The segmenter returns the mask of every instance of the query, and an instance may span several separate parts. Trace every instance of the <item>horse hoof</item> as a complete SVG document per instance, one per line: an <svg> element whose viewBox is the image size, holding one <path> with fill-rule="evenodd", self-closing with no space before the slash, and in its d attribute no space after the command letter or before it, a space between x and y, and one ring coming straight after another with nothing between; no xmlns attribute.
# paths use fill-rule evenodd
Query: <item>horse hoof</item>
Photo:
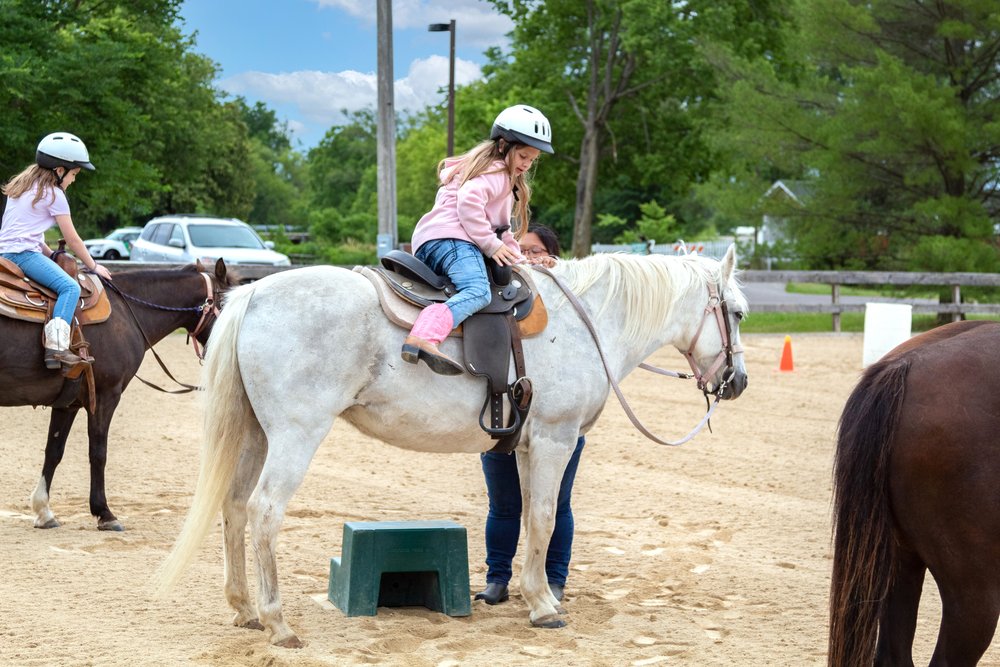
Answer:
<svg viewBox="0 0 1000 667"><path fill-rule="evenodd" d="M262 631L265 629L263 625L257 618L253 618L243 622L239 622L233 623L238 627L240 627L245 629Z"/></svg>
<svg viewBox="0 0 1000 667"><path fill-rule="evenodd" d="M281 640L272 641L273 645L283 648L294 649L302 648L305 645L299 639L295 634Z"/></svg>
<svg viewBox="0 0 1000 667"><path fill-rule="evenodd" d="M536 620L530 621L533 627L552 629L564 627L566 626L566 622L559 617L558 614L550 614L552 615L543 616Z"/></svg>
<svg viewBox="0 0 1000 667"><path fill-rule="evenodd" d="M35 523L34 527L40 529L46 529L57 528L61 526L59 521L53 517L41 524Z"/></svg>
<svg viewBox="0 0 1000 667"><path fill-rule="evenodd" d="M99 521L98 526L98 531L106 531L123 532L125 529L119 520L116 519L108 521Z"/></svg>

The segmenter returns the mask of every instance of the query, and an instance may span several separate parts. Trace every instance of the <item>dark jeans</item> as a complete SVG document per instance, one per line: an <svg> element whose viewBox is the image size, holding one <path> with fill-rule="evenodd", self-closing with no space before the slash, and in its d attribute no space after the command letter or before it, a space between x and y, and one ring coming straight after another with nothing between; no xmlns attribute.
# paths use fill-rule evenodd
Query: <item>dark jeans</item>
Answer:
<svg viewBox="0 0 1000 667"><path fill-rule="evenodd" d="M521 521L522 499L515 454L502 454L486 452L480 455L489 498L489 508L485 529L487 574L486 583L508 584L512 575L512 563L518 543ZM585 440L580 436L573 454L568 463L562 479L558 496L555 525L546 557L546 571L548 582L564 586L567 579L574 531L574 523L571 506L571 492Z"/></svg>

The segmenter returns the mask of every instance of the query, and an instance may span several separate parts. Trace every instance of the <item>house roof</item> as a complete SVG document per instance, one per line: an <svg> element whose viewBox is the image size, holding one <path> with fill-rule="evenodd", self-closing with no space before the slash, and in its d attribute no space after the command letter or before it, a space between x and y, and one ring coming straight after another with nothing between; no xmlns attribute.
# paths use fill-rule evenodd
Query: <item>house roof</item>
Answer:
<svg viewBox="0 0 1000 667"><path fill-rule="evenodd" d="M804 206L806 201L811 197L813 187L810 182L802 180L779 180L774 182L763 195L763 198L769 198L777 196L784 196L789 198L798 204Z"/></svg>

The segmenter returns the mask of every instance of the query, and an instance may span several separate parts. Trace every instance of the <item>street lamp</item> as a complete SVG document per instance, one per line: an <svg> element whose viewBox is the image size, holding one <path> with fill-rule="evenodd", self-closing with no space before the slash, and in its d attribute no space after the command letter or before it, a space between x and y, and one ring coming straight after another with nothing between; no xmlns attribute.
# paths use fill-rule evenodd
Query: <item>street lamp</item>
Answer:
<svg viewBox="0 0 1000 667"><path fill-rule="evenodd" d="M450 23L437 23L428 25L428 31L433 32L441 32L448 31L450 35L449 79L448 100L448 124L447 147L447 155L451 157L454 153L454 95L455 61L455 28L456 24L455 20L451 20Z"/></svg>

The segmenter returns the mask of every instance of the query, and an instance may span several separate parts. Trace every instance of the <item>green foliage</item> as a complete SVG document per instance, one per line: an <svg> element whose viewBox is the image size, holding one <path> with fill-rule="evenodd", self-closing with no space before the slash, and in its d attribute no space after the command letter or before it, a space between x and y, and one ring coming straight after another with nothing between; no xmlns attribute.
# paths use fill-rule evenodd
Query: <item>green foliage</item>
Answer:
<svg viewBox="0 0 1000 667"><path fill-rule="evenodd" d="M43 135L59 130L74 132L86 142L97 171L79 179L70 194L74 218L80 228L105 231L124 224L141 224L152 215L164 212L204 211L228 215L246 215L254 196L254 182L242 174L251 151L240 115L220 100L212 85L216 65L191 51L193 44L175 26L181 0L138 0L128 3L108 3L92 0L73 2L40 2L36 0L5 0L0 3L0 106L5 108L0 135L0 163L6 179L33 161L35 145Z"/></svg>
<svg viewBox="0 0 1000 667"><path fill-rule="evenodd" d="M719 173L716 184L730 183L736 198L751 181L759 188L761 178L793 177L809 179L811 194L802 207L787 210L787 231L797 256L811 268L884 269L975 266L994 272L998 264L992 230L1000 204L996 148L1000 143L995 73L1000 61L1000 19L994 3L977 0L950 0L929 6L917 1L797 0L790 15L798 28L787 33L798 62L781 70L766 58L741 58L718 48L711 56L731 82L726 96L728 129L717 134L717 145L728 145L744 166Z"/></svg>
<svg viewBox="0 0 1000 667"><path fill-rule="evenodd" d="M598 227L613 230L614 235L613 244L630 244L642 242L649 240L663 244L673 242L677 237L677 224L673 215L666 213L664 208L654 201L650 201L640 205L641 216L636 223L632 224L620 217L608 214L598 214Z"/></svg>

